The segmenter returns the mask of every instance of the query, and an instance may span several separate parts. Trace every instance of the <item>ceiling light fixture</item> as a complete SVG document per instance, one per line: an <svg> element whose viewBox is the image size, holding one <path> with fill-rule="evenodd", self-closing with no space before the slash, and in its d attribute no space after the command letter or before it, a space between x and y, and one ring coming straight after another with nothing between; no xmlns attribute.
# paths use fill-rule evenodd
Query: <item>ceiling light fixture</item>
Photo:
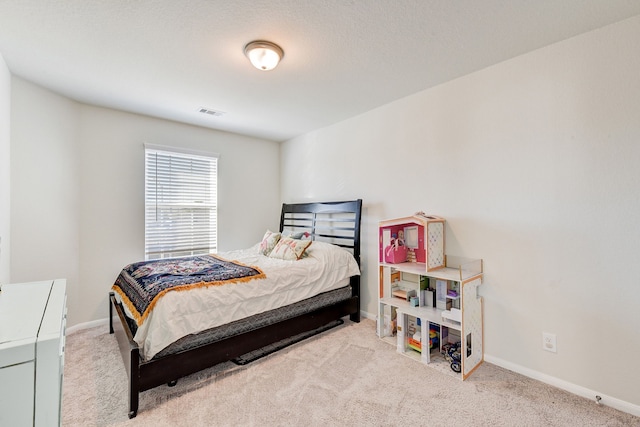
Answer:
<svg viewBox="0 0 640 427"><path fill-rule="evenodd" d="M271 70L276 67L284 55L284 51L277 45L267 41L257 40L249 43L245 46L244 51L245 54L254 66L259 69L265 71Z"/></svg>

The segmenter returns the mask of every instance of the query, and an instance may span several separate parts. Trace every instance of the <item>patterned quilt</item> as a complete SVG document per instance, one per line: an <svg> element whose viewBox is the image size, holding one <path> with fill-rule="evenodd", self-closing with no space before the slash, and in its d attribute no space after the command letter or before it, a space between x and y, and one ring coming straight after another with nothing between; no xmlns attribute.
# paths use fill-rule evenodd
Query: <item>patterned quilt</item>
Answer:
<svg viewBox="0 0 640 427"><path fill-rule="evenodd" d="M255 279L262 279L267 277L259 268L242 264L236 261L231 261L212 255L202 255L189 257L144 261L128 265L121 272L112 288L120 297L134 317L139 327L147 317L158 300L167 292L188 290L196 287L215 286L246 282Z"/></svg>

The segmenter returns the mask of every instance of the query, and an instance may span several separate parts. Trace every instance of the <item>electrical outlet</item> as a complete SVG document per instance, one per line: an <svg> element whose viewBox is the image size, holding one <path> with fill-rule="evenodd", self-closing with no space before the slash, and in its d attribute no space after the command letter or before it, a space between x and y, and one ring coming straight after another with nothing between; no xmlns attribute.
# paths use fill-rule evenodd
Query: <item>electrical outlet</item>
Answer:
<svg viewBox="0 0 640 427"><path fill-rule="evenodd" d="M543 348L544 350L556 353L557 351L556 335L555 334L543 332Z"/></svg>

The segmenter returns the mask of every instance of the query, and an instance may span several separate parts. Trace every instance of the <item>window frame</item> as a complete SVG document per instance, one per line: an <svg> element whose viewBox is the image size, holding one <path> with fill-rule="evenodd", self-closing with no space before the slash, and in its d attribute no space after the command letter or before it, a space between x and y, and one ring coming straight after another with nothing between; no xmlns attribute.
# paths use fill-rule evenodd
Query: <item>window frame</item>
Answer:
<svg viewBox="0 0 640 427"><path fill-rule="evenodd" d="M188 149L148 144L144 144L144 220L145 246L144 250L145 260L150 260L174 257L197 255L217 252L218 208L217 196L218 182L219 154Z"/></svg>

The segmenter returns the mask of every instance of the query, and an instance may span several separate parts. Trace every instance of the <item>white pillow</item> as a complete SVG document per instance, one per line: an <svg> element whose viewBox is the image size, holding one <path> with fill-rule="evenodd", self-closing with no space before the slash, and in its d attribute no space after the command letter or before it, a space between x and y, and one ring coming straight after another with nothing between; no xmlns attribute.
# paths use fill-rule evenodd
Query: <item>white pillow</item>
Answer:
<svg viewBox="0 0 640 427"><path fill-rule="evenodd" d="M305 252L309 259L313 259L330 266L333 271L341 278L348 277L360 274L360 269L355 259L350 251L346 249L330 243L318 241L314 241L313 243Z"/></svg>

